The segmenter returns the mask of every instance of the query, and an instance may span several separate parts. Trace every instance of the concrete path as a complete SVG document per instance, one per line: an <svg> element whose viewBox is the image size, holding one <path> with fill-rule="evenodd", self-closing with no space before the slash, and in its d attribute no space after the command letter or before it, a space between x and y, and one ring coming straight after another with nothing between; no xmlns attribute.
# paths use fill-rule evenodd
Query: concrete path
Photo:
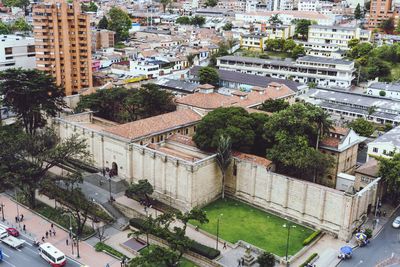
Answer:
<svg viewBox="0 0 400 267"><path fill-rule="evenodd" d="M66 240L69 239L69 234L65 231L55 225L56 236L49 237L45 241L51 243L68 256L75 259L81 263L93 267L99 267L106 266L107 263L112 267L119 267L120 265L119 261L103 253L96 252L94 248L84 241L79 242L80 259L77 259L76 249L74 246L74 253L72 253L71 242L69 242L69 246L66 245ZM6 221L15 227L21 229L24 223L26 226L27 234L34 238L41 239L45 234L46 230L50 230L51 222L48 221L12 201L9 197L2 194L0 197L0 202L4 204L4 213ZM24 214L24 221L19 225L15 223L15 218L17 215L17 208L19 215Z"/></svg>

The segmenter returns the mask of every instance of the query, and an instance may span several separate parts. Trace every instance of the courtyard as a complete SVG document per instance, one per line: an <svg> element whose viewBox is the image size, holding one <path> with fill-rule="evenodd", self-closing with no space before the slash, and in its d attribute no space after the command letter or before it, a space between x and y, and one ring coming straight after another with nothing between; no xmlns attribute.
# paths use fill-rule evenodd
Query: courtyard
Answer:
<svg viewBox="0 0 400 267"><path fill-rule="evenodd" d="M239 239L279 256L284 256L286 252L287 236L288 232L287 225L287 220L261 210L233 199L227 198L223 200L220 199L210 204L202 209L206 211L209 223L203 225L192 223L199 226L199 228L216 236L218 219L219 217L219 237L231 243L236 243ZM314 232L312 229L294 223L290 223L291 227L289 245L289 255L293 255L303 247L303 241Z"/></svg>

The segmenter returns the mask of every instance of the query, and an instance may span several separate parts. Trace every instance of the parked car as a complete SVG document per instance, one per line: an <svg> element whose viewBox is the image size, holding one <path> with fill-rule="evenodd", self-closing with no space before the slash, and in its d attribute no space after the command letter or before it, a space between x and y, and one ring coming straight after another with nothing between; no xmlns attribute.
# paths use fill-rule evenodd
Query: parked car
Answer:
<svg viewBox="0 0 400 267"><path fill-rule="evenodd" d="M6 229L8 233L8 234L12 236L17 237L19 236L19 231L17 229L13 228L8 228Z"/></svg>
<svg viewBox="0 0 400 267"><path fill-rule="evenodd" d="M400 226L400 216L396 217L392 224L393 227L395 228L399 228Z"/></svg>

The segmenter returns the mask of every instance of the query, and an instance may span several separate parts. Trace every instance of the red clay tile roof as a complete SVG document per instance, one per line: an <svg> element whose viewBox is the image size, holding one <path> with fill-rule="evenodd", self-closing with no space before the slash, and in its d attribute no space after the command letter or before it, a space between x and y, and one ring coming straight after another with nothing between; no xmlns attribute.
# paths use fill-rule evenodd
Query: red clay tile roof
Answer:
<svg viewBox="0 0 400 267"><path fill-rule="evenodd" d="M154 133L160 133L168 131L178 127L182 125L191 124L197 122L201 120L201 116L197 113L193 111L188 109L184 109L144 119L116 126L106 128L104 131L129 139L135 139L153 134Z"/></svg>
<svg viewBox="0 0 400 267"><path fill-rule="evenodd" d="M198 88L203 89L212 89L216 88L212 85L208 84L202 84L198 86Z"/></svg>
<svg viewBox="0 0 400 267"><path fill-rule="evenodd" d="M332 127L334 128L330 130L330 132L335 133L342 135L345 135L343 136L347 135L347 134L350 130L349 128L345 128L337 126L334 126L336 127Z"/></svg>
<svg viewBox="0 0 400 267"><path fill-rule="evenodd" d="M240 101L240 98L239 98L235 96L228 96L216 93L211 93L207 94L203 93L195 93L193 94L187 95L183 97L176 100L177 103L200 108L207 109L215 109L221 107L228 107Z"/></svg>
<svg viewBox="0 0 400 267"><path fill-rule="evenodd" d="M333 148L338 148L339 144L341 140L337 138L330 137L326 137L320 142L320 146L332 147Z"/></svg>
<svg viewBox="0 0 400 267"><path fill-rule="evenodd" d="M195 147L197 146L190 136L188 136L180 134L173 134L166 139L169 141L173 141L190 146Z"/></svg>
<svg viewBox="0 0 400 267"><path fill-rule="evenodd" d="M250 161L255 163L259 165L268 166L272 165L272 161L262 157L250 154L235 151L231 154L233 154L233 156L242 160Z"/></svg>

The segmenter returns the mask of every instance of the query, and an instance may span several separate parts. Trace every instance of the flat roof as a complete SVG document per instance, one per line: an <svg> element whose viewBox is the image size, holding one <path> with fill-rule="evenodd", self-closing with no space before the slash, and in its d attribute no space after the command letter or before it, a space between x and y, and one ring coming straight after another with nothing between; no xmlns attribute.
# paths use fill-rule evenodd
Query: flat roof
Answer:
<svg viewBox="0 0 400 267"><path fill-rule="evenodd" d="M397 147L400 147L400 126L398 126L380 136L372 142L370 144L386 142L390 142L391 143Z"/></svg>
<svg viewBox="0 0 400 267"><path fill-rule="evenodd" d="M376 83L372 83L368 88L376 89L386 91L393 91L400 92L400 83L398 82L391 83L379 82L374 82Z"/></svg>

